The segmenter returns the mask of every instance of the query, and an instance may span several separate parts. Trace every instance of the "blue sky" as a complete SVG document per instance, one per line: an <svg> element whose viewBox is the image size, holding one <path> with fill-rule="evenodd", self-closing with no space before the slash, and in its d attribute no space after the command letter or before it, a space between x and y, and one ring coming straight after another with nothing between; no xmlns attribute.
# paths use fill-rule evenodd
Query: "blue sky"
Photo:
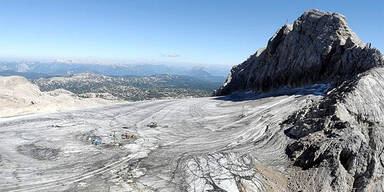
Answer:
<svg viewBox="0 0 384 192"><path fill-rule="evenodd" d="M265 46L268 40L280 26L287 22L291 23L305 11L312 8L341 13L347 17L349 25L364 42L371 42L374 47L384 50L384 4L381 0L373 1L339 1L335 0L309 1L268 1L186 0L128 0L122 1L112 0L0 0L0 58L22 58L45 59L63 58L130 63L178 63L210 65L234 65L240 63L259 48Z"/></svg>

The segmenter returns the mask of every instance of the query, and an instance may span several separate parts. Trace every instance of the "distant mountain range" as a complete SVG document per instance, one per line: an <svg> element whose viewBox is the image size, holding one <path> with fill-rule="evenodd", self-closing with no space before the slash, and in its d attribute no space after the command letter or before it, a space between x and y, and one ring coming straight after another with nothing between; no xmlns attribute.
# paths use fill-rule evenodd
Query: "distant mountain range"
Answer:
<svg viewBox="0 0 384 192"><path fill-rule="evenodd" d="M0 62L0 76L23 76L39 86L40 90L45 92L60 89L64 89L72 92L81 97L88 97L94 94L101 96L105 93L110 94L119 99L123 100L134 101L151 99L168 98L199 97L210 96L225 80L225 75L216 75L217 74L228 73L224 67L219 67L216 71L212 68L158 65L149 64L137 65L112 65L90 64L78 64L59 60L45 63L39 62ZM209 70L216 74L212 76Z"/></svg>
<svg viewBox="0 0 384 192"><path fill-rule="evenodd" d="M34 79L44 78L53 77L52 75L42 74L43 73L26 72L20 72L9 70L3 70L5 71L0 71L0 76L18 76L25 77L25 78L33 80Z"/></svg>
<svg viewBox="0 0 384 192"><path fill-rule="evenodd" d="M81 64L64 62L59 60L51 62L14 62L0 61L0 75L8 75L13 73L28 78L35 79L40 77L59 76L64 76L82 73L91 73L116 77L135 76L149 76L161 74L181 75L193 77L207 81L214 82L224 82L229 71L229 67L216 66L200 67L173 66L169 65L151 64L129 65L112 65L90 64Z"/></svg>

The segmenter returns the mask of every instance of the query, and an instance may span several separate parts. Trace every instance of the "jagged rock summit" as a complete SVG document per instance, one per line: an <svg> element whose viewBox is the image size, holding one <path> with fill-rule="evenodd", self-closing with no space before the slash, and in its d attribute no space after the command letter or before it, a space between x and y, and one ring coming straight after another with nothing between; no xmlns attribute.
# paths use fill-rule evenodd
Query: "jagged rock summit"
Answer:
<svg viewBox="0 0 384 192"><path fill-rule="evenodd" d="M313 9L306 12L302 15L292 24L287 24L280 28L273 37L269 40L266 48L259 49L257 52L244 62L238 65L233 67L226 81L214 94L218 96L225 95L238 91L247 90L262 92L268 91L282 87L296 87L318 83L334 83L344 79L350 78L373 67L383 65L381 53L377 49L371 48L370 44L364 44L348 26L344 16L337 13L324 12Z"/></svg>
<svg viewBox="0 0 384 192"><path fill-rule="evenodd" d="M279 125L289 139L285 152L294 166L289 172L288 191L384 191L384 99L384 57L378 50L360 41L356 35L347 25L345 17L339 14L324 12L317 10L309 10L302 15L291 25L285 25L269 40L267 48L259 50L247 60L241 64L233 67L226 82L214 94L219 95L226 95L238 91L248 91L265 92L284 87L296 87L320 83L330 84L330 88L323 99L308 105L292 114Z"/></svg>

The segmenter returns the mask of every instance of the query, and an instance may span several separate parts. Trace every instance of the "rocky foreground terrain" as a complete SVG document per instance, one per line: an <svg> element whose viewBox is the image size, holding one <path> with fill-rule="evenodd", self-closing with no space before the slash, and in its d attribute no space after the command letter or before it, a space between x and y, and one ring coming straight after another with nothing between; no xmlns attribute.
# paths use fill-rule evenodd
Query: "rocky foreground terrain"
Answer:
<svg viewBox="0 0 384 192"><path fill-rule="evenodd" d="M0 123L0 191L181 191L242 191L383 191L384 145L384 77L384 59L379 51L361 42L347 25L345 17L340 14L309 10L297 19L293 25L285 25L270 39L267 48L258 51L243 63L233 68L225 84L215 92L217 97L148 101L106 106L93 109L3 120Z"/></svg>
<svg viewBox="0 0 384 192"><path fill-rule="evenodd" d="M288 191L289 160L285 152L286 144L289 138L284 135L279 123L297 110L322 98L321 94L328 88L324 84L288 92L293 95L285 95L284 91L275 93L273 97L248 94L217 98L195 98L172 100L159 100L113 105L85 110L13 119L0 121L0 191L160 191L164 192L175 191L256 191ZM157 122L157 127L149 127L150 122ZM92 144L94 140L101 141L99 145ZM127 139L126 134L135 136Z"/></svg>

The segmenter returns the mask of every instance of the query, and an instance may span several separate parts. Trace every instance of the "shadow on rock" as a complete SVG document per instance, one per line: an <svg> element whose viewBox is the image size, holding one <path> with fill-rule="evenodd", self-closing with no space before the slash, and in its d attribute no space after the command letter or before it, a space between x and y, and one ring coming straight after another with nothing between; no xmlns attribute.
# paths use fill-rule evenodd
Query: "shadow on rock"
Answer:
<svg viewBox="0 0 384 192"><path fill-rule="evenodd" d="M325 96L328 90L330 89L331 85L329 84L314 84L314 85L297 88L282 88L275 91L270 92L266 93L258 93L251 91L241 91L225 96L216 97L215 99L218 100L229 101L238 102L250 100L255 100L269 97L288 96L296 95L301 96L308 95Z"/></svg>

